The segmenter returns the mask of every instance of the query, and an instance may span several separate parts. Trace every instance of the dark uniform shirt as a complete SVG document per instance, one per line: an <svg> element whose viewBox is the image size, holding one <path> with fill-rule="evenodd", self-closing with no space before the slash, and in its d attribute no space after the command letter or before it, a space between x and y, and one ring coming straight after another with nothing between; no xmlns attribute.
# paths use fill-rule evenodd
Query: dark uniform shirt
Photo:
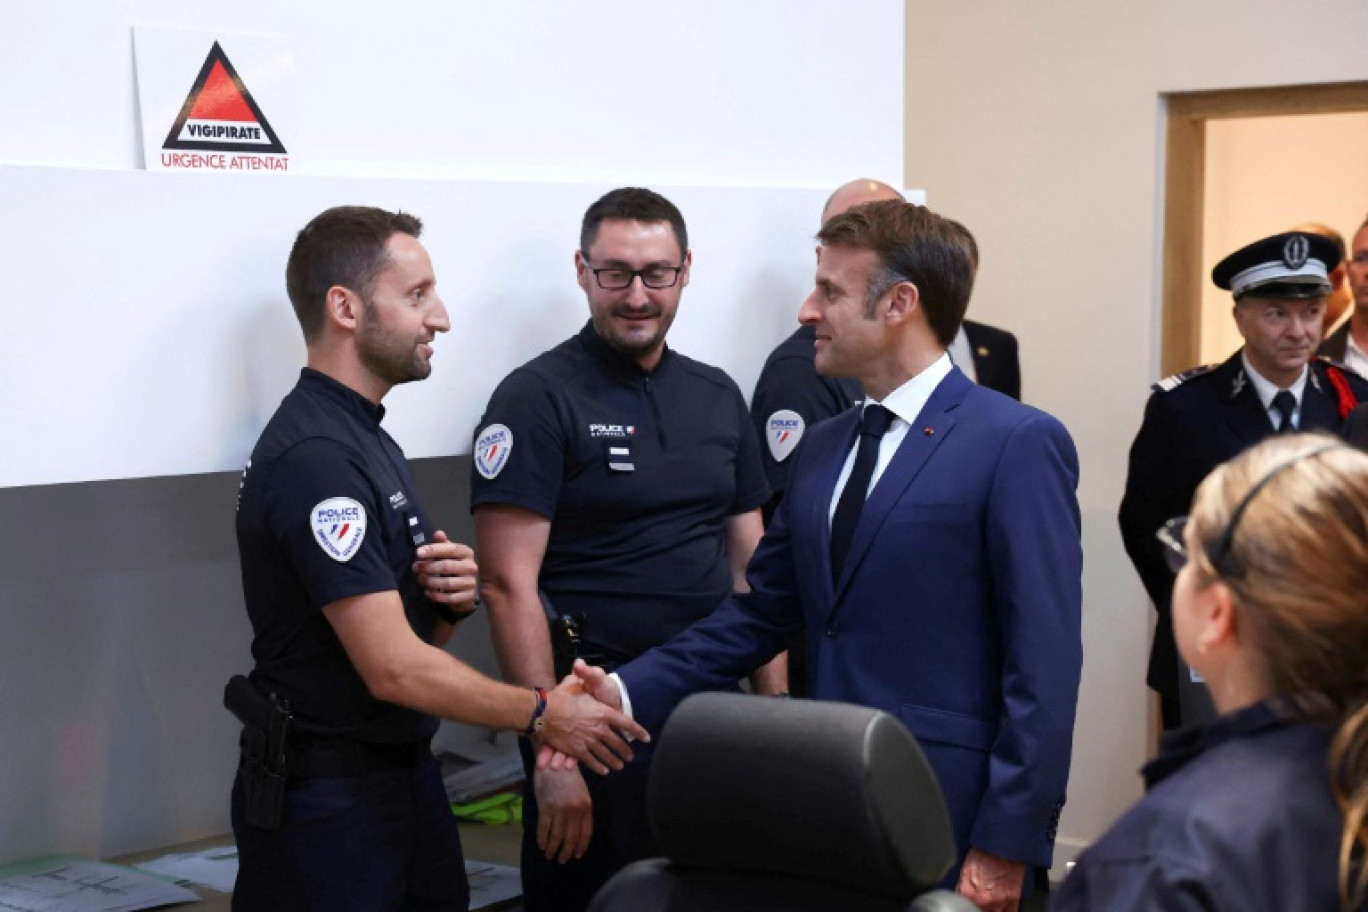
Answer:
<svg viewBox="0 0 1368 912"><path fill-rule="evenodd" d="M1143 910L1239 910L1243 912L1331 912L1338 909L1337 856L1343 822L1330 789L1326 758L1331 735L1325 727L1289 722L1265 703L1219 718L1204 728L1183 730L1166 736L1162 753L1144 769L1148 793L1082 856L1051 904L1052 912L1139 912Z"/></svg>
<svg viewBox="0 0 1368 912"><path fill-rule="evenodd" d="M805 324L778 346L768 357L757 381L751 405L751 414L757 434L763 442L761 457L774 498L766 513L770 513L787 487L792 464L792 453L808 428L820 421L838 414L863 400L864 394L859 382L854 379L823 377L815 369L815 327Z"/></svg>
<svg viewBox="0 0 1368 912"><path fill-rule="evenodd" d="M1125 547L1160 615L1149 662L1148 684L1174 704L1178 701L1179 661L1168 616L1174 576L1168 568L1155 533L1166 520L1189 513L1192 498L1201 480L1220 464L1276 432L1244 368L1240 351L1221 365L1196 369L1156 383L1146 407L1143 422L1131 448L1125 493L1120 507L1119 520ZM1303 392L1299 430L1339 433L1343 422L1342 405L1368 400L1368 382L1346 368L1321 359L1313 359Z"/></svg>
<svg viewBox="0 0 1368 912"><path fill-rule="evenodd" d="M512 372L494 391L477 435L472 476L472 508L485 504L512 504L553 520L539 583L559 613L585 616L584 641L618 661L638 655L711 612L734 588L727 553L726 523L730 516L759 508L769 495L744 400L735 384L721 371L667 349L650 373L603 341L589 324L577 335Z"/></svg>
<svg viewBox="0 0 1368 912"><path fill-rule="evenodd" d="M380 426L385 409L320 372L305 368L295 389L285 399L263 432L244 472L237 512L237 533L246 603L253 629L254 681L288 698L299 728L308 734L377 743L428 741L437 728L438 719L373 698L320 608L346 597L391 590L400 592L410 626L421 639L430 639L436 616L412 570L417 546L429 537L429 524L417 501L415 486L402 450Z"/></svg>

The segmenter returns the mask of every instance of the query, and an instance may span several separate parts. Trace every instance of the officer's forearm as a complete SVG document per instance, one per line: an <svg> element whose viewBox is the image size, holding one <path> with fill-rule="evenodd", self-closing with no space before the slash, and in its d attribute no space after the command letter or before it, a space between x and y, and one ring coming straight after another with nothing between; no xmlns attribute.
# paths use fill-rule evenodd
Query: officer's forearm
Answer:
<svg viewBox="0 0 1368 912"><path fill-rule="evenodd" d="M519 685L550 687L556 683L548 626L535 585L535 580L521 585L498 576L482 577L480 593L488 614L496 658L505 681Z"/></svg>
<svg viewBox="0 0 1368 912"><path fill-rule="evenodd" d="M527 686L552 686L556 682L547 623L538 592L539 574L549 539L551 523L549 518L513 506L494 504L480 506L475 510L474 521L481 571L479 590L489 616L495 654L505 680Z"/></svg>
<svg viewBox="0 0 1368 912"><path fill-rule="evenodd" d="M355 668L374 698L430 714L475 725L521 730L529 723L537 700L530 690L491 680L445 652L419 639L407 622L398 592L391 590L341 599L322 608L325 616L334 629Z"/></svg>
<svg viewBox="0 0 1368 912"><path fill-rule="evenodd" d="M473 725L520 731L527 727L536 704L536 698L529 689L501 683L488 678L441 650L426 646L422 655L384 679L384 684L374 693L376 697L414 710Z"/></svg>

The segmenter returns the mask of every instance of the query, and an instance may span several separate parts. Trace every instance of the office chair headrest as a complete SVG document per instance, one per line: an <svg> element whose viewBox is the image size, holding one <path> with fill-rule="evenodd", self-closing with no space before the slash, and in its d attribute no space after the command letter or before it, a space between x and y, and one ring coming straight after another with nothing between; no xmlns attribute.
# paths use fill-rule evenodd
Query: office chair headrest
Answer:
<svg viewBox="0 0 1368 912"><path fill-rule="evenodd" d="M955 861L956 849L948 814L935 776L909 730L888 713L848 704L712 693L690 696L673 714L662 732L651 775L648 798L653 828L664 854L679 865L718 869L764 871L839 883L899 899L910 897L938 883Z"/></svg>

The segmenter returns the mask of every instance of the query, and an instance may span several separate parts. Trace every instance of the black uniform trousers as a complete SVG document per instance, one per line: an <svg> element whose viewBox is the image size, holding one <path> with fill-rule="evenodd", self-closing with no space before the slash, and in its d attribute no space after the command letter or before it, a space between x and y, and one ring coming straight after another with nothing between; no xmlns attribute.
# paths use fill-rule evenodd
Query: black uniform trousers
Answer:
<svg viewBox="0 0 1368 912"><path fill-rule="evenodd" d="M265 831L245 822L242 774L235 781L232 794L232 823L241 865L232 900L234 912L380 912L384 910L423 912L466 912L470 901L458 826L451 810L435 759L427 752L413 763L356 776L291 780L286 795L282 826L276 831Z"/></svg>

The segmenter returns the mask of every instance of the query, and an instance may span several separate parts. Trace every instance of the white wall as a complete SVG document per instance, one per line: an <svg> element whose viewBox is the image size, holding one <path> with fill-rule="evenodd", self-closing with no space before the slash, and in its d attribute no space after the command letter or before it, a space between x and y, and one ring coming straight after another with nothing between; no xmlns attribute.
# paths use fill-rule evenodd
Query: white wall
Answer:
<svg viewBox="0 0 1368 912"><path fill-rule="evenodd" d="M644 4L627 0L560 3L517 0L489 3L400 0L382 6L351 0L337 2L188 4L174 0L58 0L43 4L6 3L0 22L1 163L111 168L140 167L140 143L135 123L132 24L284 35L293 42L299 83L295 121L278 122L265 112L300 170L315 174L435 176L485 180L689 183L761 186L828 186L866 169L894 175L900 167L901 5L895 0L851 0L835 15L821 0L697 0ZM841 70L821 65L833 45L859 42L870 53Z"/></svg>
<svg viewBox="0 0 1368 912"><path fill-rule="evenodd" d="M0 168L0 243L26 265L11 298L46 305L13 308L0 344L0 361L19 376L39 375L54 356L98 375L74 398L65 384L30 384L6 432L27 445L0 469L0 486L210 471L240 466L261 423L288 387L303 354L280 285L292 232L325 205L361 200L415 211L426 219L438 275L457 327L428 384L395 393L392 424L412 457L467 452L478 412L497 377L576 328L586 315L570 277L580 213L603 190L628 182L651 183L674 194L692 228L696 275L672 341L682 350L728 369L748 392L766 353L791 327L811 269L811 237L822 194L854 174L894 175L901 167L901 6L893 0L863 0L834 22L822 17L822 3L563 4L392 4L378 17L371 6L247 3L217 9L158 2L36 5L12 11L9 54L0 55L0 164L81 167L82 173ZM291 155L291 175L124 175L141 164L131 27L135 23L215 30L231 58L233 32L278 32L294 47L294 111L264 112ZM812 66L829 40L852 40L873 24L875 53L838 73ZM70 429L85 426L100 449L69 448ZM54 312L65 322L57 352L46 345Z"/></svg>
<svg viewBox="0 0 1368 912"><path fill-rule="evenodd" d="M1061 826L1062 849L1092 840L1141 792L1136 770L1146 754L1147 696L1143 681L1152 611L1122 549L1115 518L1124 483L1126 455L1158 366L1164 92L1368 79L1361 38L1368 33L1368 5L1359 0L1276 2L1160 0L1144 3L1089 0L965 3L948 0L909 0L907 7L907 182L930 188L934 207L965 222L981 242L982 268L973 306L978 317L1011 327L1020 334L1026 399L1060 416L1080 445L1085 543L1085 666L1069 800Z"/></svg>

